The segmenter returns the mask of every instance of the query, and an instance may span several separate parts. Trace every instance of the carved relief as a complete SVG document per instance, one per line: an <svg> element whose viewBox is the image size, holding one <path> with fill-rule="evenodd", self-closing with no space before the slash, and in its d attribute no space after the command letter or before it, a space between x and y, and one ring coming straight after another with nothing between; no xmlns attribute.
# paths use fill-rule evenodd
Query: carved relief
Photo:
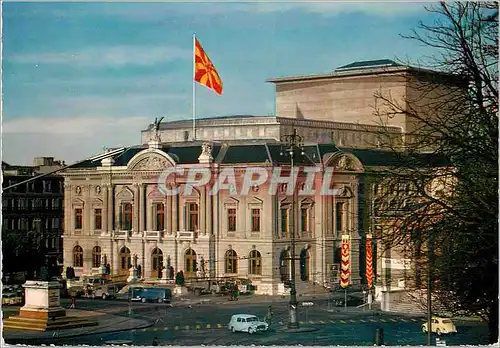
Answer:
<svg viewBox="0 0 500 348"><path fill-rule="evenodd" d="M101 186L99 185L98 184L95 188L95 192L98 194L102 193L101 192Z"/></svg>
<svg viewBox="0 0 500 348"><path fill-rule="evenodd" d="M336 165L336 168L342 170L348 170L346 171L356 170L356 167L354 161L349 157L345 155L343 155L338 161Z"/></svg>
<svg viewBox="0 0 500 348"><path fill-rule="evenodd" d="M82 192L82 187L80 186L76 186L75 191L77 195L80 195Z"/></svg>
<svg viewBox="0 0 500 348"><path fill-rule="evenodd" d="M136 170L160 170L165 168L169 166L169 164L167 160L158 156L152 156L143 159L133 168Z"/></svg>

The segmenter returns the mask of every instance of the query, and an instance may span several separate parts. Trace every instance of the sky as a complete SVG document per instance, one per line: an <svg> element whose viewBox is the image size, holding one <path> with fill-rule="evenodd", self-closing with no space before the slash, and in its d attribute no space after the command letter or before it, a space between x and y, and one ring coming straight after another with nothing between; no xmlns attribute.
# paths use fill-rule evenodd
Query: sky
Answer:
<svg viewBox="0 0 500 348"><path fill-rule="evenodd" d="M196 114L198 118L246 114L257 115L274 115L274 85L265 81L269 78L286 76L328 73L338 67L356 61L388 58L420 64L421 59L433 52L413 41L402 38L399 34L409 34L419 21L432 22L434 17L423 8L430 3L392 2L304 2L293 2L127 3L121 2L91 3L58 2L50 3L37 2L29 3L3 2L2 81L2 160L10 164L30 165L34 156L49 156L71 163L102 152L104 147L128 146L141 143L140 132L158 116L167 121L192 118L193 96L193 35L194 33L215 66L222 80L225 92L220 96L200 85L196 85Z"/></svg>

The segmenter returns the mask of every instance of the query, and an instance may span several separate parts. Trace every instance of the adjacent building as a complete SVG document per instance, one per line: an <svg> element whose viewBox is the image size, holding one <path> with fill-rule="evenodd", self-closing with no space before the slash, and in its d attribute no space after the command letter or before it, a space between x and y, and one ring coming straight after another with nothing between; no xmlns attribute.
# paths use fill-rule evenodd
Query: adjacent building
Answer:
<svg viewBox="0 0 500 348"><path fill-rule="evenodd" d="M26 276L33 276L46 261L56 264L62 264L63 207L63 178L58 175L48 175L14 187L6 190L10 186L62 167L64 163L60 161L56 161L51 157L36 157L33 166L25 166L11 165L2 161L3 182L2 203L2 231L3 275L9 277L13 276L22 279Z"/></svg>

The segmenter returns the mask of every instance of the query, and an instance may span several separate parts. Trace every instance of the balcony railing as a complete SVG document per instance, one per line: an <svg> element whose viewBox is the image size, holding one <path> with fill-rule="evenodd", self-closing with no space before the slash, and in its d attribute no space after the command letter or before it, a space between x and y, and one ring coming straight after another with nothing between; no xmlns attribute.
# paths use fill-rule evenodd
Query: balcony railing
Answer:
<svg viewBox="0 0 500 348"><path fill-rule="evenodd" d="M127 230L116 230L118 231L114 231L114 239L129 239L131 236L131 231Z"/></svg>
<svg viewBox="0 0 500 348"><path fill-rule="evenodd" d="M176 239L180 240L184 240L193 241L197 238L198 234L197 232L189 231L177 231L176 238Z"/></svg>
<svg viewBox="0 0 500 348"><path fill-rule="evenodd" d="M156 240L160 241L163 236L163 231L144 231L144 233L143 235L145 240Z"/></svg>

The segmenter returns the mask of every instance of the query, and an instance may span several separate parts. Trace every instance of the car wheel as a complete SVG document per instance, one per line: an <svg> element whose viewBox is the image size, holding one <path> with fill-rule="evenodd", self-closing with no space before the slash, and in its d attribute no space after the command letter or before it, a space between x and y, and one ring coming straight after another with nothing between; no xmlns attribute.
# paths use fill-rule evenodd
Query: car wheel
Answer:
<svg viewBox="0 0 500 348"><path fill-rule="evenodd" d="M250 327L249 326L248 332L249 334L253 334L254 333L254 329Z"/></svg>
<svg viewBox="0 0 500 348"><path fill-rule="evenodd" d="M231 330L233 333L236 332L235 328L233 327L231 327Z"/></svg>
<svg viewBox="0 0 500 348"><path fill-rule="evenodd" d="M441 330L439 329L437 329L436 332L437 335L441 335Z"/></svg>
<svg viewBox="0 0 500 348"><path fill-rule="evenodd" d="M141 302L144 303L146 303L146 298L141 298Z"/></svg>
<svg viewBox="0 0 500 348"><path fill-rule="evenodd" d="M158 303L163 303L163 301L160 297L158 300Z"/></svg>
<svg viewBox="0 0 500 348"><path fill-rule="evenodd" d="M426 333L427 331L426 327L424 326L426 325L422 325L422 332Z"/></svg>
<svg viewBox="0 0 500 348"><path fill-rule="evenodd" d="M102 299L105 300L107 299L107 295L106 294L102 294Z"/></svg>

